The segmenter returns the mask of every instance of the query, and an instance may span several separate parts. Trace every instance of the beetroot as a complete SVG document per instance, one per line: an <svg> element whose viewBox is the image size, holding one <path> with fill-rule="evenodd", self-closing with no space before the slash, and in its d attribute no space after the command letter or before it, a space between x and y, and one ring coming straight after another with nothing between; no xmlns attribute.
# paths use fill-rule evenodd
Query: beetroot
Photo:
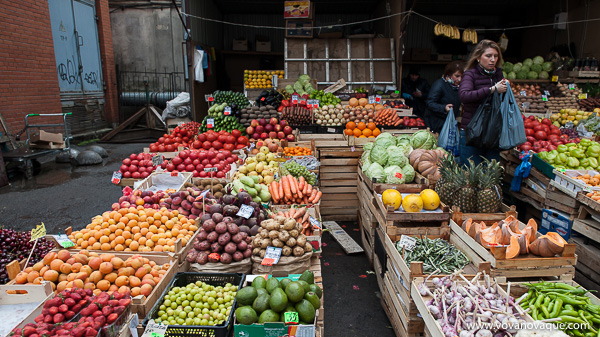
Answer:
<svg viewBox="0 0 600 337"><path fill-rule="evenodd" d="M208 234L209 233L203 230L201 230L197 237L197 241L203 241L207 239Z"/></svg>
<svg viewBox="0 0 600 337"><path fill-rule="evenodd" d="M220 213L222 214L223 212L223 206L219 204L215 204L210 207L210 212L211 214Z"/></svg>
<svg viewBox="0 0 600 337"><path fill-rule="evenodd" d="M240 227L239 225L239 229L240 233L249 233L250 231L250 227L249 227L245 225L241 225Z"/></svg>
<svg viewBox="0 0 600 337"><path fill-rule="evenodd" d="M233 260L237 262L238 262L244 259L244 256L242 252L240 251L236 251L233 255Z"/></svg>
<svg viewBox="0 0 600 337"><path fill-rule="evenodd" d="M219 242L215 242L211 244L210 248L212 253L219 253L223 251L223 246L218 243Z"/></svg>
<svg viewBox="0 0 600 337"><path fill-rule="evenodd" d="M197 255L195 262L200 264L203 265L207 263L208 261L208 254L202 252L198 254Z"/></svg>
<svg viewBox="0 0 600 337"><path fill-rule="evenodd" d="M232 242L230 242L226 244L224 249L226 253L233 254L236 252L237 248L236 244Z"/></svg>
<svg viewBox="0 0 600 337"><path fill-rule="evenodd" d="M217 223L222 222L223 220L223 215L220 213L216 213L212 214L212 220Z"/></svg>
<svg viewBox="0 0 600 337"><path fill-rule="evenodd" d="M228 233L226 232L218 236L218 243L223 246L225 246L231 239L231 235Z"/></svg>
<svg viewBox="0 0 600 337"><path fill-rule="evenodd" d="M232 256L228 253L223 253L220 258L220 262L224 264L230 264L232 261Z"/></svg>
<svg viewBox="0 0 600 337"><path fill-rule="evenodd" d="M206 240L201 242L200 242L198 251L206 251L210 250L210 241Z"/></svg>
<svg viewBox="0 0 600 337"><path fill-rule="evenodd" d="M207 238L208 242L212 243L217 241L219 237L218 233L216 232L212 232L208 234Z"/></svg>
<svg viewBox="0 0 600 337"><path fill-rule="evenodd" d="M204 221L204 222L202 226L205 231L209 233L215 230L216 224L212 219L211 219Z"/></svg>
<svg viewBox="0 0 600 337"><path fill-rule="evenodd" d="M241 235L240 234L240 233L233 235L231 239L235 244L237 244L241 242L243 240Z"/></svg>
<svg viewBox="0 0 600 337"><path fill-rule="evenodd" d="M203 223L207 220L211 219L211 215L209 214L205 214L207 213L203 214L201 218L200 219L201 222Z"/></svg>
<svg viewBox="0 0 600 337"><path fill-rule="evenodd" d="M245 251L247 249L248 245L245 241L242 241L237 244L237 249L240 251Z"/></svg>
<svg viewBox="0 0 600 337"><path fill-rule="evenodd" d="M227 226L227 230L231 235L235 235L235 234L239 233L239 228L236 224L232 223L229 223Z"/></svg>
<svg viewBox="0 0 600 337"><path fill-rule="evenodd" d="M248 247L243 253L244 258L250 258L252 255L252 248L250 247Z"/></svg>
<svg viewBox="0 0 600 337"><path fill-rule="evenodd" d="M227 224L225 222L221 222L216 225L215 230L218 234L222 234L226 232L227 232Z"/></svg>
<svg viewBox="0 0 600 337"><path fill-rule="evenodd" d="M258 226L255 226L251 227L250 232L250 236L256 236L256 235L260 229L260 226L256 225Z"/></svg>

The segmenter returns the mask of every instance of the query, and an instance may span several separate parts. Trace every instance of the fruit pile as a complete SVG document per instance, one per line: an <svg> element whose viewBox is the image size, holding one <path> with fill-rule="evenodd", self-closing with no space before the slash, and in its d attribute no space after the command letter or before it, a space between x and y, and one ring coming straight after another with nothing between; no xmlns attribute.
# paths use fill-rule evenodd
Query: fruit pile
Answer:
<svg viewBox="0 0 600 337"><path fill-rule="evenodd" d="M363 122L357 123L351 121L346 124L346 128L343 133L348 136L353 136L359 138L375 138L381 134L381 131L376 127L375 123L371 122L367 124Z"/></svg>
<svg viewBox="0 0 600 337"><path fill-rule="evenodd" d="M211 174L216 178L225 178L227 173L230 171L233 164L238 162L239 159L237 155L227 150L223 150L215 151L211 150L205 151L183 150L175 157L170 162L166 160L160 166L168 172L192 172L194 177L206 178L210 178ZM206 168L216 168L217 172L205 172Z"/></svg>
<svg viewBox="0 0 600 337"><path fill-rule="evenodd" d="M160 206L171 210L175 210L189 219L194 220L198 218L203 212L205 202L209 199L214 199L214 196L208 194L204 196L201 196L201 190L196 187L187 187L185 191L172 192L165 198L160 201Z"/></svg>
<svg viewBox="0 0 600 337"><path fill-rule="evenodd" d="M304 166L294 161L289 161L284 164L280 167L280 171L282 175L286 175L290 174L296 178L302 177L311 185L316 185L316 175L312 172L311 172Z"/></svg>
<svg viewBox="0 0 600 337"><path fill-rule="evenodd" d="M273 139L293 141L295 140L292 127L288 125L287 121L283 119L279 121L275 118L271 118L268 122L265 118L258 120L252 120L246 130L246 132L250 138L250 143L260 139L264 140L269 139Z"/></svg>
<svg viewBox="0 0 600 337"><path fill-rule="evenodd" d="M248 138L242 135L240 130L235 129L230 132L222 131L216 132L212 130L199 134L194 142L191 144L190 149L217 150L223 149L226 150L231 151L244 148L248 145Z"/></svg>
<svg viewBox="0 0 600 337"><path fill-rule="evenodd" d="M550 118L554 125L558 126L558 127L566 125L566 123L570 122L576 125L580 122L586 120L591 116L593 112L585 111L574 109L566 109L562 108L564 109L560 109L560 112L554 113L550 116Z"/></svg>
<svg viewBox="0 0 600 337"><path fill-rule="evenodd" d="M313 154L311 149L306 147L296 146L294 147L288 147L284 148L284 155L289 156L309 156Z"/></svg>
<svg viewBox="0 0 600 337"><path fill-rule="evenodd" d="M424 121L420 118L416 118L405 116L402 119L400 126L401 125L411 128L412 127L420 127L425 128L426 125L425 125Z"/></svg>
<svg viewBox="0 0 600 337"><path fill-rule="evenodd" d="M309 271L305 271L296 282L286 277L280 280L272 276L268 281L263 277L255 277L251 285L243 288L238 291L236 295L236 299L238 307L235 311L236 318L238 322L244 325L250 325L255 323L262 324L269 322L284 322L284 312L297 312L299 319L299 324L314 324L316 312L321 306L322 289L318 285L314 284L314 277L313 273Z"/></svg>
<svg viewBox="0 0 600 337"><path fill-rule="evenodd" d="M108 253L100 254L84 250L72 255L68 250L61 250L57 252L50 252L44 256L43 260L37 263L33 267L29 267L20 272L15 279L16 284L24 284L29 283L38 284L43 280L51 282L52 286L59 292L69 288L92 289L96 295L103 291L117 291L123 293L129 291L133 297L140 295L148 296L166 273L170 264L159 265L139 255L132 255L125 260Z"/></svg>
<svg viewBox="0 0 600 337"><path fill-rule="evenodd" d="M181 137L185 137L186 135L191 140L194 135L198 134L199 129L201 125L200 123L194 121L190 121L190 122L185 123L180 126L177 126L173 131L173 133L181 133ZM185 130L185 132L182 131Z"/></svg>
<svg viewBox="0 0 600 337"><path fill-rule="evenodd" d="M207 112L209 117L215 117L219 115L225 115L224 111L227 106L228 106L227 103L223 103L219 104L214 104L210 106ZM233 110L232 112L227 115L233 114Z"/></svg>
<svg viewBox="0 0 600 337"><path fill-rule="evenodd" d="M573 178L580 180L589 186L593 186L595 187L600 185L600 174L594 174L596 175L592 176L589 174L583 174L585 175L580 175Z"/></svg>
<svg viewBox="0 0 600 337"><path fill-rule="evenodd" d="M318 108L313 108L312 111L314 115L316 124L320 125L331 126L340 126L346 123L347 119L344 116L344 110L340 104L335 105L322 105Z"/></svg>
<svg viewBox="0 0 600 337"><path fill-rule="evenodd" d="M123 208L117 211L106 212L93 218L91 223L80 231L75 231L68 236L76 244L75 248L109 251L174 252L175 248L175 241L181 237L182 248L187 244L194 232L198 229L193 220L189 220L177 211L170 211L165 208L159 210L145 209L141 205L136 208L132 207L128 209Z"/></svg>
<svg viewBox="0 0 600 337"><path fill-rule="evenodd" d="M312 252L313 247L307 240L306 236L301 233L303 230L302 225L293 218L286 218L282 216L276 216L275 218L262 221L260 224L261 230L252 238L252 255L264 258L268 246L282 248L281 256L293 256L298 257L310 252Z"/></svg>
<svg viewBox="0 0 600 337"><path fill-rule="evenodd" d="M296 178L291 175L282 175L278 183L276 180L269 185L269 190L272 196L273 204L277 205L290 204L314 204L318 203L322 196L322 192L318 191L317 187L307 182L303 176Z"/></svg>
<svg viewBox="0 0 600 337"><path fill-rule="evenodd" d="M140 153L138 154L132 154L127 158L124 159L121 166L119 170L122 174L122 178L146 179L157 167L153 165L152 158L155 154L147 153Z"/></svg>
<svg viewBox="0 0 600 337"><path fill-rule="evenodd" d="M597 202L600 202L600 191L592 191L594 192L589 192L585 195L588 197L592 199Z"/></svg>
<svg viewBox="0 0 600 337"><path fill-rule="evenodd" d="M28 258L33 248L34 242L30 241L31 235L30 231L25 232L21 232L10 229L0 228L0 285L9 282L8 274L5 266L15 260L20 261ZM29 261L29 266L31 266L42 259L45 254L54 249L54 243L42 238L37 241L36 247Z"/></svg>
<svg viewBox="0 0 600 337"><path fill-rule="evenodd" d="M389 100L391 101L387 101L385 105L386 105L394 109L410 109L410 107L406 105L404 101L400 100Z"/></svg>
<svg viewBox="0 0 600 337"><path fill-rule="evenodd" d="M126 193L124 188L124 195L120 197L117 203L113 203L111 208L113 211L117 211L123 208L127 209L133 205L136 206L142 206L147 209L154 208L152 209L159 210L160 208L160 203L170 192L174 192L176 190L158 191L155 193L151 191L143 191L139 190L129 191L129 193Z"/></svg>
<svg viewBox="0 0 600 337"><path fill-rule="evenodd" d="M276 125L279 123L278 120L280 115L275 107L268 105L263 107L255 106L249 107L242 109L239 117L242 124L246 127L252 126L255 127L259 125L266 126L268 122L269 124ZM265 120L264 124L259 123L254 121ZM283 130L271 130L267 132L273 131L277 132ZM277 122L275 123L271 122L274 118ZM245 132L250 136L252 133Z"/></svg>
<svg viewBox="0 0 600 337"><path fill-rule="evenodd" d="M158 323L163 323L167 325L184 325L207 326L214 326L223 325L227 320L233 308L233 304L238 287L229 283L224 286L214 286L198 280L197 282L188 284L184 287L173 287L163 298L156 317L153 319Z"/></svg>
<svg viewBox="0 0 600 337"><path fill-rule="evenodd" d="M172 152L177 151L179 146L188 147L193 141L197 133L197 125L199 124L194 122L189 128L187 127L182 128L176 127L171 134L165 134L157 140L158 141L149 145L149 150L154 153L159 152Z"/></svg>
<svg viewBox="0 0 600 337"><path fill-rule="evenodd" d="M209 191L216 199L220 199L226 193L226 189L224 187L228 182L224 179L209 178L205 179L196 179L193 184L187 183L183 186L188 187L197 188L201 191L209 190Z"/></svg>
<svg viewBox="0 0 600 337"><path fill-rule="evenodd" d="M218 91L213 92L214 104L218 104L227 103L227 105L231 106L235 104L239 107L244 107L248 105L248 100L243 93L228 91L220 91L216 90Z"/></svg>
<svg viewBox="0 0 600 337"><path fill-rule="evenodd" d="M553 125L550 119L545 118L540 122L533 116L526 118L523 115L523 119L525 128L526 142L517 147L518 150L527 152L531 150L537 153L555 150L560 145L571 142L569 136L561 134L561 130L557 126Z"/></svg>
<svg viewBox="0 0 600 337"><path fill-rule="evenodd" d="M394 189L388 189L383 192L381 196L383 204L387 206L392 206L397 211L402 205L402 211L407 212L421 212L423 209L428 210L436 210L440 205L440 199L437 193L430 189L426 189L420 192L420 194L409 194L403 198L400 192Z"/></svg>
<svg viewBox="0 0 600 337"><path fill-rule="evenodd" d="M247 89L255 89L272 88L273 86L272 79L273 75L276 75L278 79L282 79L284 76L284 70L275 70L271 71L259 70L244 70L244 84Z"/></svg>
<svg viewBox="0 0 600 337"><path fill-rule="evenodd" d="M70 320L84 309L87 307L94 295L92 289L80 289L68 289L61 291L58 295L44 303L41 314L34 319L36 323L59 324Z"/></svg>
<svg viewBox="0 0 600 337"><path fill-rule="evenodd" d="M258 182L260 183L264 182L269 183L273 181L275 173L278 171L278 162L275 156L275 152L270 152L266 146L263 146L255 156L248 157L245 161L244 165L240 166L234 177L238 179L246 176L250 177L255 176L259 177Z"/></svg>
<svg viewBox="0 0 600 337"><path fill-rule="evenodd" d="M250 229L248 227L246 231L242 232L231 216L224 217L222 213L216 212L206 216L199 233L193 244L193 248L187 253L186 260L191 263L198 263L202 265L209 263L218 263L229 264L234 261L238 262L251 257L252 251L250 244L252 239L248 234ZM229 206L236 208L238 206ZM228 211L227 213L234 213Z"/></svg>
<svg viewBox="0 0 600 337"><path fill-rule="evenodd" d="M269 174L271 174L270 169L262 171L265 173L264 179L262 175L242 176L237 177L239 178L234 179L231 186L232 190L232 194L237 195L238 192L244 191L250 194L252 200L258 203L262 202L266 203L270 201L272 197L268 188L264 183L270 182L274 180L274 176Z"/></svg>
<svg viewBox="0 0 600 337"><path fill-rule="evenodd" d="M313 125L313 115L311 110L301 107L285 107L282 111L281 118L286 120L292 125L302 126L303 125Z"/></svg>
<svg viewBox="0 0 600 337"><path fill-rule="evenodd" d="M243 126L235 116L230 115L226 116L222 114L215 116L206 116L202 121L199 131L204 132L212 130L217 132L222 131L232 132L234 130L243 130L244 128ZM209 120L212 120L212 124L208 124Z"/></svg>

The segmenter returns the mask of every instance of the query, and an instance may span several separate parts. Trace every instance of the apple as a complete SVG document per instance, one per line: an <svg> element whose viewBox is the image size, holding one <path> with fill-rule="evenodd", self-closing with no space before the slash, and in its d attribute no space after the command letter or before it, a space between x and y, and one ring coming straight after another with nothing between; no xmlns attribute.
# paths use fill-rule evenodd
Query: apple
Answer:
<svg viewBox="0 0 600 337"><path fill-rule="evenodd" d="M195 170L195 166L191 164L187 165L186 165L185 169L187 172L191 172Z"/></svg>
<svg viewBox="0 0 600 337"><path fill-rule="evenodd" d="M256 127L255 132L260 134L264 132L265 130L265 129L262 125L258 125L260 126Z"/></svg>
<svg viewBox="0 0 600 337"><path fill-rule="evenodd" d="M254 120L251 121L251 126L255 128L258 126L259 126L259 122L258 121L254 119Z"/></svg>
<svg viewBox="0 0 600 337"><path fill-rule="evenodd" d="M259 125L264 127L267 123L268 124L266 119L263 118L258 121Z"/></svg>
<svg viewBox="0 0 600 337"><path fill-rule="evenodd" d="M274 126L274 130L275 132L279 132L283 130L283 127L280 125L278 124Z"/></svg>
<svg viewBox="0 0 600 337"><path fill-rule="evenodd" d="M293 134L288 134L286 138L289 142L294 142L295 140L295 138Z"/></svg>
<svg viewBox="0 0 600 337"><path fill-rule="evenodd" d="M285 126L283 130L284 134L286 134L288 136L292 134L293 130L290 126Z"/></svg>
<svg viewBox="0 0 600 337"><path fill-rule="evenodd" d="M268 138L268 134L264 132L262 134L261 132L260 138L264 140Z"/></svg>
<svg viewBox="0 0 600 337"><path fill-rule="evenodd" d="M255 140L260 138L260 134L255 132L255 133L252 134L252 138L255 139Z"/></svg>
<svg viewBox="0 0 600 337"><path fill-rule="evenodd" d="M122 165L126 165L129 166L131 163L131 159L127 158L125 158L122 163L124 164Z"/></svg>
<svg viewBox="0 0 600 337"><path fill-rule="evenodd" d="M273 138L273 139L277 138L277 132L272 131L270 132L269 133L269 138Z"/></svg>
<svg viewBox="0 0 600 337"><path fill-rule="evenodd" d="M287 125L288 127L288 125L287 121L283 120L281 120L279 124L282 125L280 126L285 128Z"/></svg>
<svg viewBox="0 0 600 337"><path fill-rule="evenodd" d="M274 126L278 125L279 123L277 118L273 117L269 120L269 124L270 124Z"/></svg>
<svg viewBox="0 0 600 337"><path fill-rule="evenodd" d="M132 160L137 160L137 154L132 154L128 157Z"/></svg>
<svg viewBox="0 0 600 337"><path fill-rule="evenodd" d="M283 131L279 131L278 133L277 131L277 138L280 139L285 139L286 136L284 132Z"/></svg>
<svg viewBox="0 0 600 337"><path fill-rule="evenodd" d="M268 123L265 127L265 131L268 132L274 131L274 129L273 125L269 124Z"/></svg>

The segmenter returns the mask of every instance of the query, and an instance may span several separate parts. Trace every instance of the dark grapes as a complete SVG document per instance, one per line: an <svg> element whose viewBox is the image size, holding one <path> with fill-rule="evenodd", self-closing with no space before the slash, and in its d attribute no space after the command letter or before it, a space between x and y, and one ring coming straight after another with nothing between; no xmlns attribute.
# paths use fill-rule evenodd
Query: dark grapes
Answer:
<svg viewBox="0 0 600 337"><path fill-rule="evenodd" d="M10 281L6 269L7 264L15 260L20 261L24 259L27 259L34 245L34 241L30 242L31 234L30 232L21 232L10 229L0 228L0 284L4 284ZM38 240L35 249L30 259L28 266L32 266L39 261L50 251L55 248L54 243L49 241L44 238Z"/></svg>

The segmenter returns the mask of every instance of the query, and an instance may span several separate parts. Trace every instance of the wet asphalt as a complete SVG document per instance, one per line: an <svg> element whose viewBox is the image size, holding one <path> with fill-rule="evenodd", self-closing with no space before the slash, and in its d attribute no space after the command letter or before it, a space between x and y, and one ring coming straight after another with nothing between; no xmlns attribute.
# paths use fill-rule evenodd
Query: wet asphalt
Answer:
<svg viewBox="0 0 600 337"><path fill-rule="evenodd" d="M111 205L122 195L120 187L111 183L112 173L120 167L122 159L133 153L139 153L147 144L96 144L105 148L109 155L102 164L91 166L77 166L55 163L52 157L42 158L42 171L28 181L21 173L11 171L10 186L0 187L0 226L20 230L30 230L43 221L49 234L63 233L68 226L76 230L85 227L94 216L111 209ZM365 254L346 255L340 245L326 232L323 236L323 251L321 262L325 301L324 308L325 318L324 323L325 331L324 336L331 337L367 336L390 337L395 336L390 323L381 306L379 289L372 269ZM340 224L357 243L361 244L359 228L357 223L345 222ZM86 148L73 146L80 150Z"/></svg>

